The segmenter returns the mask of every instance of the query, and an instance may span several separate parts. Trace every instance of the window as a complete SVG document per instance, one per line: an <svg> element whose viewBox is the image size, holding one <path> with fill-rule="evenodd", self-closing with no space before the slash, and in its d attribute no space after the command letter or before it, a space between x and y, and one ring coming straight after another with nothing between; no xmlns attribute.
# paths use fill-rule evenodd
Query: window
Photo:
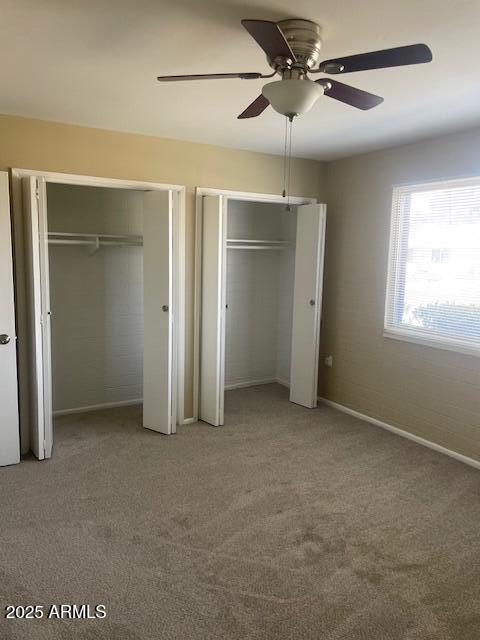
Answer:
<svg viewBox="0 0 480 640"><path fill-rule="evenodd" d="M469 353L480 353L480 178L476 178L393 188L392 220L385 318L385 335Z"/></svg>

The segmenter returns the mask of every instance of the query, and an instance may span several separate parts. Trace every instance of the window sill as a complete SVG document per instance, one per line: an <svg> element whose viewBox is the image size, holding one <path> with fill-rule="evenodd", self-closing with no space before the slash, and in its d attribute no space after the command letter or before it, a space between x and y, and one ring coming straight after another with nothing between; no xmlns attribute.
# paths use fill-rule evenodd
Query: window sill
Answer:
<svg viewBox="0 0 480 640"><path fill-rule="evenodd" d="M385 328L383 332L384 337L438 349L446 350L473 356L480 357L480 346L478 346L449 338L437 338L418 332L393 328Z"/></svg>

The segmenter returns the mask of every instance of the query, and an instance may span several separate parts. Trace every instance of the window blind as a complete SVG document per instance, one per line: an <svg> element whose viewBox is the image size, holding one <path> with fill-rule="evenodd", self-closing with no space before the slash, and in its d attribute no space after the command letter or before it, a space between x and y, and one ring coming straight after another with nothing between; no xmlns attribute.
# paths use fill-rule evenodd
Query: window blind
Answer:
<svg viewBox="0 0 480 640"><path fill-rule="evenodd" d="M385 317L385 334L400 338L429 343L462 351L480 353L480 178L397 187L393 190L391 231Z"/></svg>

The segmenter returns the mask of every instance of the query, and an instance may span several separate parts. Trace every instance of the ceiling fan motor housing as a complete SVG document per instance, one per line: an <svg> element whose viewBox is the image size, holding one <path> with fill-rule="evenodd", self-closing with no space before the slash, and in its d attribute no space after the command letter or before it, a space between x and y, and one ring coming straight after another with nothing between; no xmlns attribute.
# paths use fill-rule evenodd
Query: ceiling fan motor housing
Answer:
<svg viewBox="0 0 480 640"><path fill-rule="evenodd" d="M321 29L319 25L308 20L300 19L288 19L277 22L278 26L281 30L296 58L296 62L293 65L284 59L269 60L269 64L280 73L287 68L300 68L305 71L317 67L320 61L320 53L322 45L321 34Z"/></svg>

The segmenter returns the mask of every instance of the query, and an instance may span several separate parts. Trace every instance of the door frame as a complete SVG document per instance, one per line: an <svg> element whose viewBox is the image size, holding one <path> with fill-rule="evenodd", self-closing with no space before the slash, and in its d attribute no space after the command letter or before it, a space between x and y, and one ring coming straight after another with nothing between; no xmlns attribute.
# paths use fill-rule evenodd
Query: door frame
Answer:
<svg viewBox="0 0 480 640"><path fill-rule="evenodd" d="M29 428L30 388L28 372L29 342L28 317L30 312L26 297L27 286L24 259L25 255L24 220L21 179L31 176L41 179L45 185L49 183L145 191L149 190L172 191L173 216L173 289L172 293L174 302L173 363L174 371L172 377L173 394L176 401L176 424L184 424L185 322L185 249L186 237L185 214L186 186L182 185L169 184L146 181L132 180L16 168L11 168L11 172L14 227L14 244L18 262L15 267L18 306L17 313L19 318L17 327L19 359L19 391L20 419L22 439L22 451L28 450L30 445Z"/></svg>
<svg viewBox="0 0 480 640"><path fill-rule="evenodd" d="M197 187L195 198L195 264L194 287L194 325L193 348L193 417L188 419L187 422L197 422L199 417L200 364L200 341L202 294L202 241L203 215L202 198L207 195L224 196L228 208L228 200L237 200L263 203L286 204L286 198L280 194L269 194L243 191L227 190L215 188ZM318 204L317 198L297 196L290 196L289 200L292 205L313 204Z"/></svg>

